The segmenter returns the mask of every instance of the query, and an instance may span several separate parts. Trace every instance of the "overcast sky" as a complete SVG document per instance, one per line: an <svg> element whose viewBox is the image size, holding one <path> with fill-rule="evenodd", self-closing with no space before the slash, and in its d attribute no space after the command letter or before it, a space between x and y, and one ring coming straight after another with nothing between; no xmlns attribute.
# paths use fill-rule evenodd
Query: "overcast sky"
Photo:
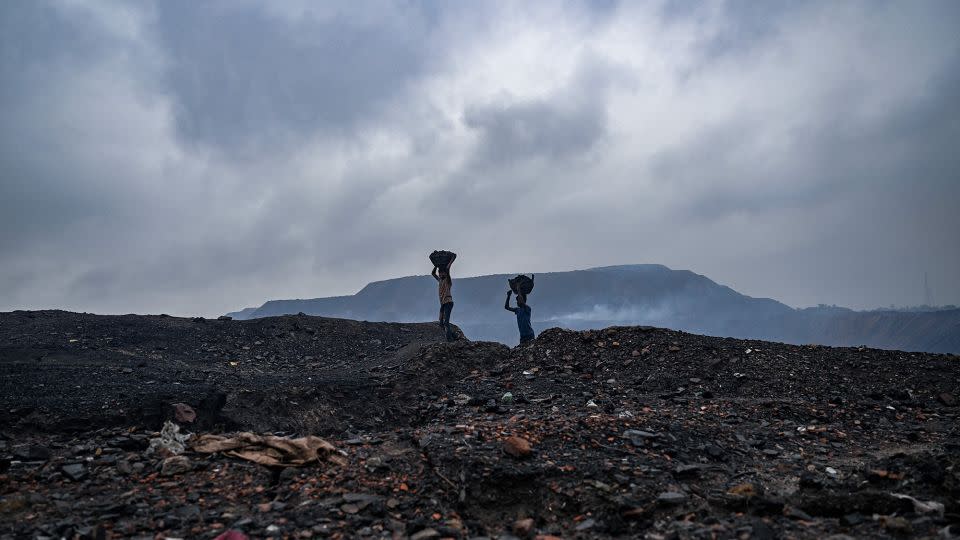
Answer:
<svg viewBox="0 0 960 540"><path fill-rule="evenodd" d="M656 263L700 273L741 292L803 306L825 303L861 308L922 303L925 271L938 304L960 301L960 1L905 1L431 2L205 1L109 2L9 0L0 7L0 310L54 308L105 313L217 314L279 298L304 298L353 293L371 280L429 272L428 252L443 247L460 253L455 275L564 270L611 264Z"/></svg>

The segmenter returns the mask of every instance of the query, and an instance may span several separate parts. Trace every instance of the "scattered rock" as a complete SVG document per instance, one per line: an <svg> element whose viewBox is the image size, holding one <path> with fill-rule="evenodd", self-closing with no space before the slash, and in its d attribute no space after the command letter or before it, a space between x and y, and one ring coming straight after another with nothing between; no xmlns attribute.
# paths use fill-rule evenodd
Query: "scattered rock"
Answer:
<svg viewBox="0 0 960 540"><path fill-rule="evenodd" d="M793 519L805 521L813 521L813 519L810 515L803 511L798 508L792 507L785 507L783 512L786 517Z"/></svg>
<svg viewBox="0 0 960 540"><path fill-rule="evenodd" d="M887 529L896 534L908 534L912 532L912 524L905 518L901 516L881 516L880 519L881 524Z"/></svg>
<svg viewBox="0 0 960 540"><path fill-rule="evenodd" d="M185 456L178 455L169 457L163 460L161 467L161 475L166 476L171 476L192 470L192 464L189 458Z"/></svg>
<svg viewBox="0 0 960 540"><path fill-rule="evenodd" d="M88 473L86 468L83 464L76 463L72 464L66 464L61 467L61 471L71 480L76 482L85 478Z"/></svg>
<svg viewBox="0 0 960 540"><path fill-rule="evenodd" d="M945 393L940 393L937 397L942 404L946 406L952 407L957 405L957 398L952 394L944 392Z"/></svg>
<svg viewBox="0 0 960 540"><path fill-rule="evenodd" d="M0 497L0 514L11 538L95 538L99 522L115 537L213 538L234 530L258 538L429 537L531 539L539 532L570 538L730 538L825 537L840 532L863 538L898 536L937 537L954 520L952 482L958 466L954 408L943 407L937 393L950 390L960 370L942 355L836 347L803 347L707 337L661 329L618 328L615 334L545 329L533 345L514 349L487 342L431 343L437 325L384 325L315 317L298 321L317 330L305 332L293 317L271 317L230 325L192 323L189 318L118 318L39 312L36 320L0 313L0 343L6 343L0 426L0 469L10 493ZM201 420L218 418L216 430L251 429L281 437L317 430L329 433L343 462L273 470L223 453L172 460L166 448L146 456L146 445L177 402L195 406L192 425L181 416L175 442L185 442L185 431L207 431ZM795 492L785 495L775 475L800 480ZM39 466L30 444L49 450L48 465ZM60 467L66 462L78 467L77 482ZM516 397L510 405L499 400L507 392ZM137 375L115 376L128 365ZM527 442L514 446L506 440L512 435ZM908 454L884 452L911 445ZM109 376L109 390L95 384ZM183 471L170 476L179 461Z"/></svg>
<svg viewBox="0 0 960 540"><path fill-rule="evenodd" d="M426 528L419 531L410 536L410 540L425 540L434 538L438 538L442 535L438 531L432 528Z"/></svg>
<svg viewBox="0 0 960 540"><path fill-rule="evenodd" d="M753 483L743 483L734 486L729 489L727 493L734 496L739 497L753 497L758 494L755 487Z"/></svg>
<svg viewBox="0 0 960 540"><path fill-rule="evenodd" d="M857 513L850 513L852 514L847 514L841 517L840 523L846 526L855 526L863 522L864 518L861 514Z"/></svg>
<svg viewBox="0 0 960 540"><path fill-rule="evenodd" d="M534 519L530 518L523 518L525 519L520 519L514 522L512 528L514 534L522 538L528 537L533 531L535 523Z"/></svg>
<svg viewBox="0 0 960 540"><path fill-rule="evenodd" d="M659 434L647 431L630 429L623 432L622 438L627 439L635 446L644 446L648 441L659 438Z"/></svg>
<svg viewBox="0 0 960 540"><path fill-rule="evenodd" d="M596 525L596 521L592 518L588 518L580 523L574 529L579 532L586 531L592 529Z"/></svg>
<svg viewBox="0 0 960 540"><path fill-rule="evenodd" d="M175 421L181 424L191 423L195 421L196 417L196 412L192 407L184 403L176 403L172 405L174 412L174 417Z"/></svg>
<svg viewBox="0 0 960 540"><path fill-rule="evenodd" d="M51 455L51 451L46 447L38 445L25 445L13 449L13 454L16 459L24 461L46 461L50 459Z"/></svg>
<svg viewBox="0 0 960 540"><path fill-rule="evenodd" d="M683 503L689 498L686 494L679 492L664 492L658 495L657 499L661 504L670 505L678 505Z"/></svg>
<svg viewBox="0 0 960 540"><path fill-rule="evenodd" d="M681 477L685 476L692 477L699 475L704 468L704 466L699 464L678 464L674 471L676 475Z"/></svg>
<svg viewBox="0 0 960 540"><path fill-rule="evenodd" d="M531 445L529 441L521 437L512 436L504 440L503 449L505 453L519 459L525 458L531 455L532 451Z"/></svg>

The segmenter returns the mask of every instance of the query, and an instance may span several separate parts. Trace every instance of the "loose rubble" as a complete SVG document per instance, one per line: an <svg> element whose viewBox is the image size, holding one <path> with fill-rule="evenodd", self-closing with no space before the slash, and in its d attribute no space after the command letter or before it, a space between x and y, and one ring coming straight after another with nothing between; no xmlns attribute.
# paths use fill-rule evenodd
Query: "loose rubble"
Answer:
<svg viewBox="0 0 960 540"><path fill-rule="evenodd" d="M584 332L545 330L534 343L518 348L464 340L446 344L437 324L385 324L296 316L242 321L127 316L109 317L57 312L0 313L0 538L526 538L835 538L886 537L950 538L960 533L960 410L953 396L960 394L960 360L956 356L781 344L700 336L656 328L620 327ZM269 454L273 467L249 458Z"/></svg>

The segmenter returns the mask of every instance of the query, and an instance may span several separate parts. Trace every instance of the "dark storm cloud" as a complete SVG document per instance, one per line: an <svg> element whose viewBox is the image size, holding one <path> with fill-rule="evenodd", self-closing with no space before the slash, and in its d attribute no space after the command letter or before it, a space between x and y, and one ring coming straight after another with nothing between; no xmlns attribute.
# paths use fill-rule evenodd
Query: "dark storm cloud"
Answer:
<svg viewBox="0 0 960 540"><path fill-rule="evenodd" d="M269 14L257 4L180 1L158 2L157 32L161 45L169 54L165 84L175 102L177 127L185 138L242 152L280 149L289 146L297 138L325 130L344 137L354 125L377 114L392 99L404 93L409 82L420 76L431 51L425 45L433 28L430 13L413 3L406 4L401 20L381 25L339 12L323 18L308 11L295 21Z"/></svg>
<svg viewBox="0 0 960 540"><path fill-rule="evenodd" d="M541 271L633 262L652 262L693 269L744 292L806 305L822 302L869 306L918 303L914 282L928 270L939 301L960 303L960 252L951 236L960 226L957 213L960 46L954 27L960 10L954 2L723 2L609 2L441 4L430 2L373 3L235 2L6 2L0 9L0 309L54 307L103 312L218 313L269 299L351 293L372 279L425 272L425 253L440 246L458 249L460 275L509 271Z"/></svg>
<svg viewBox="0 0 960 540"><path fill-rule="evenodd" d="M506 103L472 107L465 111L464 119L466 126L480 132L481 141L474 157L481 163L502 165L521 159L536 157L548 159L557 159L579 154L590 149L604 133L604 112L599 102L585 101L567 108L559 104L541 101L532 103Z"/></svg>

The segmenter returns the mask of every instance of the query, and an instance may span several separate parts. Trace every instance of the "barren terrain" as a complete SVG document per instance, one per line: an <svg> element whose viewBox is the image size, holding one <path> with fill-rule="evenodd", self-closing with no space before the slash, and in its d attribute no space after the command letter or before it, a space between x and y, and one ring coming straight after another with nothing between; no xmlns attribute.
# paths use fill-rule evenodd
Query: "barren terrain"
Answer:
<svg viewBox="0 0 960 540"><path fill-rule="evenodd" d="M650 327L616 327L598 331L545 330L530 346L512 348L488 342L442 343L438 325L370 323L300 315L236 321L147 316L106 316L48 311L0 313L0 538L77 537L212 538L233 529L255 538L349 538L600 537L699 538L950 537L960 535L960 359L956 356L714 338ZM295 437L318 434L334 445L337 459L298 467L272 468L228 456L187 451L180 456L146 450L165 420L175 420L177 403L190 406L197 418L178 422L183 431L201 435L246 431Z"/></svg>

